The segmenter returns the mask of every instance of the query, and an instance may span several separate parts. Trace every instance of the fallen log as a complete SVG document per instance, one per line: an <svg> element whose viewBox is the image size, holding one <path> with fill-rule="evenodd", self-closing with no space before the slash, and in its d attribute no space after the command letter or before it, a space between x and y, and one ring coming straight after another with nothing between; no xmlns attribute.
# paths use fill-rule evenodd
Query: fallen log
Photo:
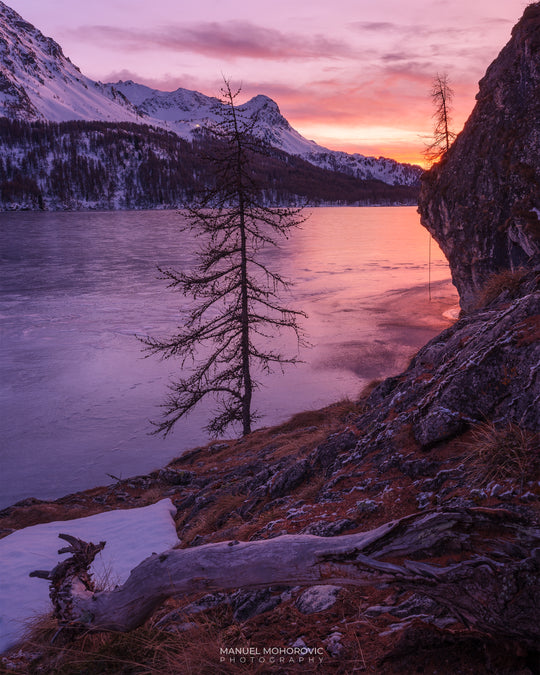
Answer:
<svg viewBox="0 0 540 675"><path fill-rule="evenodd" d="M128 631L141 625L162 602L170 597L210 591L264 587L272 585L315 585L320 583L342 585L363 585L384 582L425 594L445 606L452 615L467 626L495 637L516 640L530 649L536 649L540 641L540 625L537 608L540 604L540 532L509 511L476 508L415 514L385 524L371 531L329 538L306 535L285 535L272 539L247 542L227 541L185 549L174 549L149 557L134 569L125 583L111 591L96 591L89 580L88 567L103 543L95 546L70 537L68 550L74 555L49 573L32 573L51 580L51 595L56 616L63 625L78 625L86 629ZM441 559L449 555L456 559L447 565Z"/></svg>

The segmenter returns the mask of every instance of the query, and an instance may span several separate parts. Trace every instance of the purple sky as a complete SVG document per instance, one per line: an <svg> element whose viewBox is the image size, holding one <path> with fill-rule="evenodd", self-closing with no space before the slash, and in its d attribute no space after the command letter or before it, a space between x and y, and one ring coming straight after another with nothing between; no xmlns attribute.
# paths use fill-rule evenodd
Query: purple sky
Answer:
<svg viewBox="0 0 540 675"><path fill-rule="evenodd" d="M245 99L261 92L274 98L289 121L303 135L331 148L418 162L432 126L429 93L432 77L438 72L447 72L455 91L455 130L459 130L473 107L478 81L505 43L528 2L522 0L259 0L52 0L7 0L7 4L62 46L65 54L88 76L105 82L128 78L161 89L172 90L180 86L217 96L223 74L242 86Z"/></svg>

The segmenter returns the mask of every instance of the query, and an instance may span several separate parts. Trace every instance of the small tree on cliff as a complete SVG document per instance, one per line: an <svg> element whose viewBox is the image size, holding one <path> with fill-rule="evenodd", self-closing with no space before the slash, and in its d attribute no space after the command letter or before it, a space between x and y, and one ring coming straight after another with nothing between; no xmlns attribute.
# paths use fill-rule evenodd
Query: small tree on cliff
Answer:
<svg viewBox="0 0 540 675"><path fill-rule="evenodd" d="M225 107L224 119L211 130L217 140L209 160L213 168L214 183L195 204L187 208L187 223L184 229L203 239L197 266L190 272L159 269L169 286L193 298L195 305L185 312L185 322L182 331L168 339L143 338L147 351L159 354L162 358L179 357L183 368L190 367L189 373L170 386L162 421L155 422L156 432L167 435L178 420L189 412L204 398L211 396L217 401L217 414L205 428L214 436L220 435L230 424L240 423L243 435L250 433L257 415L252 408L253 391L258 387L257 375L298 361L296 356L286 356L269 346L269 339L285 329L292 330L300 347L303 341L297 318L306 314L282 306L278 293L290 285L283 277L269 268L261 255L262 249L276 246L278 236L287 236L291 229L305 221L300 209L272 208L265 205L263 192L254 182L250 168L253 158L265 150L253 133L256 120L246 120L235 101L240 91L233 92L225 79L221 102Z"/></svg>
<svg viewBox="0 0 540 675"><path fill-rule="evenodd" d="M449 149L456 135L451 129L451 115L452 107L451 105L454 94L454 90L450 87L448 75L445 73L441 74L437 74L433 81L431 92L431 96L435 109L433 115L435 122L432 141L427 146L424 152L424 156L432 163L441 159Z"/></svg>

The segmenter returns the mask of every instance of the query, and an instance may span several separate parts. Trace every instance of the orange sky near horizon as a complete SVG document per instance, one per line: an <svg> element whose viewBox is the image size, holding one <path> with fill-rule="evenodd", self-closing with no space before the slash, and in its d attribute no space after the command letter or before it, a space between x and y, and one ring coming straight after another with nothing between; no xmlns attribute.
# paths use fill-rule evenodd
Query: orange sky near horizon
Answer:
<svg viewBox="0 0 540 675"><path fill-rule="evenodd" d="M167 92L182 87L218 96L223 75L241 86L244 99L262 93L274 99L295 130L327 148L423 164L423 152L433 129L430 86L436 73L448 73L454 92L453 130L459 131L472 110L479 80L507 41L528 2L523 0L409 0L406 4L399 0L292 0L198 0L197 4L170 0L48 0L7 0L8 5L61 45L65 54L89 77L106 82L130 79Z"/></svg>

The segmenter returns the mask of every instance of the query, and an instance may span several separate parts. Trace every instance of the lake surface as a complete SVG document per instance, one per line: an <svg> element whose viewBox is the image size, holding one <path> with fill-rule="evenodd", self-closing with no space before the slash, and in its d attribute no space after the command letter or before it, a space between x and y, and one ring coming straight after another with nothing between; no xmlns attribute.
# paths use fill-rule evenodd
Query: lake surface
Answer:
<svg viewBox="0 0 540 675"><path fill-rule="evenodd" d="M135 335L172 335L180 321L178 309L186 300L158 279L157 265L182 269L193 264L196 245L191 236L178 231L182 217L174 211L89 213L0 213L1 319L0 368L0 508L30 496L47 499L112 481L109 475L125 478L160 467L186 450L209 441L202 429L211 411L211 402L180 422L166 439L149 435L170 381L180 365L154 357L144 358ZM280 422L301 410L320 407L346 396L355 397L371 378L394 373L427 338L425 330L402 332L397 324L383 319L398 290L423 285L428 281L428 234L420 225L416 207L310 209L310 219L276 250L264 253L271 267L295 282L286 304L309 313L302 325L312 346L300 353L304 363L265 378L254 405L264 415L260 427ZM438 247L432 242L431 278L433 283L450 277L448 266ZM287 335L279 338L286 350L295 350L294 342Z"/></svg>

